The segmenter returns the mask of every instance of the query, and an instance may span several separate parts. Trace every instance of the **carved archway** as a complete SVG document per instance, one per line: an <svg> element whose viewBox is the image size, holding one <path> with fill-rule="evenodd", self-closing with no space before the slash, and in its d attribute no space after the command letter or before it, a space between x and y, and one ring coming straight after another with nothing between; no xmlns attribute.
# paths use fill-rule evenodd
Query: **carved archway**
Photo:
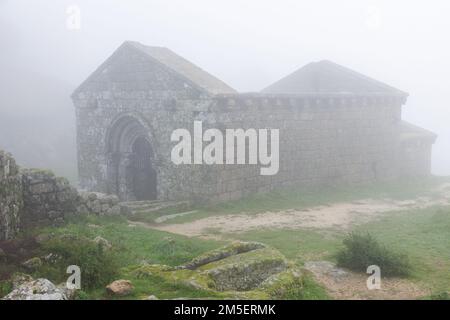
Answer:
<svg viewBox="0 0 450 320"><path fill-rule="evenodd" d="M118 195L120 199L128 201L135 200L153 200L157 198L157 172L155 166L155 155L151 141L149 128L137 117L129 115L123 115L113 122L107 134L107 187L109 193Z"/></svg>

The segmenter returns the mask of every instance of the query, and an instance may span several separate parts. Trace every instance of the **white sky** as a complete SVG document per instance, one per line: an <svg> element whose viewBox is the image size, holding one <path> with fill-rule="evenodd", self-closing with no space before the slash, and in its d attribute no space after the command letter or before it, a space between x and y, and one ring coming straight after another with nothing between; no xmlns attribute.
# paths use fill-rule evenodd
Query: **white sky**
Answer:
<svg viewBox="0 0 450 320"><path fill-rule="evenodd" d="M450 174L450 114L448 101L450 61L450 1L442 0L419 1L331 0L301 1L279 0L275 1L263 0L160 0L71 0L0 0L0 68L16 66L61 79L74 87L83 80L125 40L136 40L148 45L166 46L241 91L257 91L311 61L328 59L409 92L410 96L403 113L405 119L432 130L440 135L434 149L433 172L440 174ZM68 5L77 5L81 10L81 29L73 32L66 27Z"/></svg>

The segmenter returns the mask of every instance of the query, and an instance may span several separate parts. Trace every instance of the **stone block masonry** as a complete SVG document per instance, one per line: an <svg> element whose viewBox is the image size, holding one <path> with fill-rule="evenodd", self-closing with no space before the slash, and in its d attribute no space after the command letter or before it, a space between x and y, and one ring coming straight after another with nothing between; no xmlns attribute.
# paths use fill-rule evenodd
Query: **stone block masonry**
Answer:
<svg viewBox="0 0 450 320"><path fill-rule="evenodd" d="M66 179L54 176L52 172L43 170L33 169L27 169L22 171L23 191L24 204L23 219L23 225L49 224L63 222L65 216L76 213L79 202L79 195L76 189L70 185Z"/></svg>

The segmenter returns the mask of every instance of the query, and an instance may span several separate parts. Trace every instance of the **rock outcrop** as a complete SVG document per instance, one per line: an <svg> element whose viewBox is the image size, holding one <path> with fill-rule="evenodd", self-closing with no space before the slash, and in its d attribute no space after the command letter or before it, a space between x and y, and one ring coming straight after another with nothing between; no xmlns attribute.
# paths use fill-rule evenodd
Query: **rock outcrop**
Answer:
<svg viewBox="0 0 450 320"><path fill-rule="evenodd" d="M23 201L21 176L19 172L19 168L16 164L14 159L11 155L0 150L0 240L7 240L13 238L19 230L20 222L20 214L23 208Z"/></svg>
<svg viewBox="0 0 450 320"><path fill-rule="evenodd" d="M67 300L67 296L62 289L56 287L53 283L46 279L40 279L27 281L19 284L12 291L1 300Z"/></svg>
<svg viewBox="0 0 450 320"><path fill-rule="evenodd" d="M125 296L131 294L134 288L131 282L127 280L116 280L107 286L106 289L109 294L116 296Z"/></svg>
<svg viewBox="0 0 450 320"><path fill-rule="evenodd" d="M184 285L201 291L208 292L208 297L214 297L228 299L281 299L288 298L286 291L297 294L303 290L303 274L299 268L289 263L279 251L259 243L235 242L229 245L202 255L183 266L173 267L162 265L143 265L131 271L131 277L142 278L156 276L172 285Z"/></svg>
<svg viewBox="0 0 450 320"><path fill-rule="evenodd" d="M85 192L83 191L79 193L80 197L78 206L77 211L81 213L85 213L102 216L106 215L110 216L115 215L119 215L121 212L121 208L119 205L119 200L117 196L113 195L108 195L100 193L92 192Z"/></svg>

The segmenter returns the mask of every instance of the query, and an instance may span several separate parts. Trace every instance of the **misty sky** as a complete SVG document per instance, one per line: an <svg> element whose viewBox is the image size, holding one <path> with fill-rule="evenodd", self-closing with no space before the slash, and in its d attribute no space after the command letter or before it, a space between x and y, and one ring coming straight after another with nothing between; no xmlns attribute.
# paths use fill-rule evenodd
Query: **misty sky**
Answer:
<svg viewBox="0 0 450 320"><path fill-rule="evenodd" d="M404 119L439 133L433 156L433 173L450 175L450 132L448 102L450 59L449 35L450 31L450 1L408 1L404 0L386 1L364 0L330 1L271 1L160 0L88 0L80 1L52 0L0 0L0 70L29 70L47 77L56 78L74 88L80 83L125 40L136 40L148 45L166 46L226 82L239 91L258 91L309 62L325 59L344 65L410 93L408 101L403 110ZM67 7L77 5L81 11L81 30L67 29Z"/></svg>

